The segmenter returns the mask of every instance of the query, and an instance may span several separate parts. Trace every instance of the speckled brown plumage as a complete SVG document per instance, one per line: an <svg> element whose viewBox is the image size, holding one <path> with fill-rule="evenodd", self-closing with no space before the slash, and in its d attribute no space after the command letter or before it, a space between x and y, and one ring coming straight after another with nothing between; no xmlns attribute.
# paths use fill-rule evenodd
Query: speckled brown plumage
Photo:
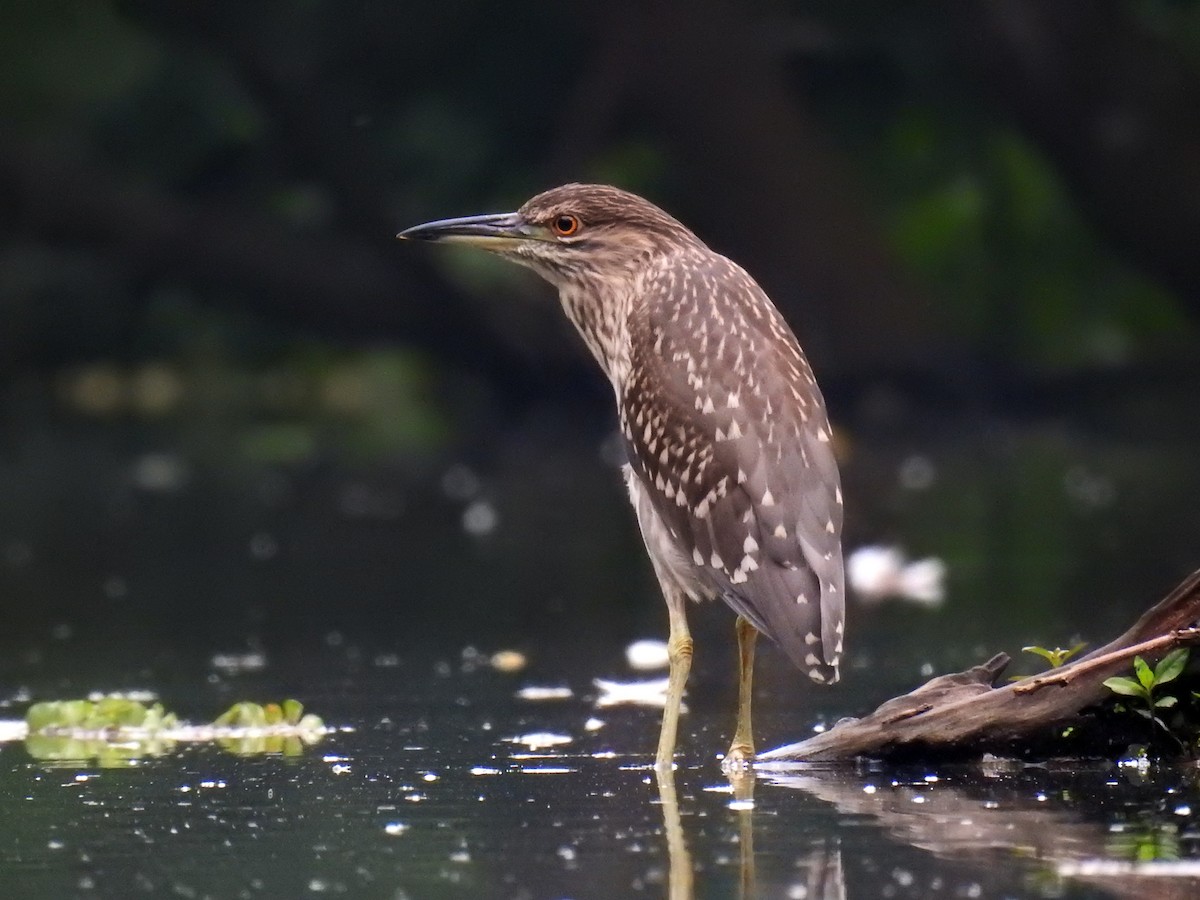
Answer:
<svg viewBox="0 0 1200 900"><path fill-rule="evenodd" d="M631 365L619 398L621 425L633 469L698 576L692 581L702 595L719 596L786 651L793 661L817 680L835 681L843 634L842 508L840 486L823 401L797 341L760 288L734 263L708 250L670 255L646 281L630 318Z"/></svg>

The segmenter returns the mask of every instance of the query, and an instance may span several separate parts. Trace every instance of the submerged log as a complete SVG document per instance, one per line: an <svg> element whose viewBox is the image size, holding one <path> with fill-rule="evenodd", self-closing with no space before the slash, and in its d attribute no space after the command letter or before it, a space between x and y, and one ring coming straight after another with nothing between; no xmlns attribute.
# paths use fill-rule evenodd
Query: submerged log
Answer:
<svg viewBox="0 0 1200 900"><path fill-rule="evenodd" d="M1050 671L1000 686L996 683L1011 659L1004 653L963 672L937 677L911 692L887 701L872 713L860 719L845 719L823 734L760 754L757 759L766 763L841 760L859 757L880 758L963 755L991 752L1011 753L1045 740L1055 729L1075 721L1081 712L1113 695L1102 682L1131 668L1134 655L1153 662L1177 646L1200 643L1200 569L1186 579L1116 639L1081 658Z"/></svg>

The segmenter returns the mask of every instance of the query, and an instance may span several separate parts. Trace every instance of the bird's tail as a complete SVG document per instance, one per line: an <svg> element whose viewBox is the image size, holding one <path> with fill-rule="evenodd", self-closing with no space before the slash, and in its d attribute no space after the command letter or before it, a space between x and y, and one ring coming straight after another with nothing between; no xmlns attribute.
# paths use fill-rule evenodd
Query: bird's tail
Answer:
<svg viewBox="0 0 1200 900"><path fill-rule="evenodd" d="M830 684L838 681L841 651L842 605L836 596L823 596L818 580L811 569L770 564L759 570L761 600L748 612L741 611L745 598L727 598L732 606L782 649L797 667L816 682Z"/></svg>

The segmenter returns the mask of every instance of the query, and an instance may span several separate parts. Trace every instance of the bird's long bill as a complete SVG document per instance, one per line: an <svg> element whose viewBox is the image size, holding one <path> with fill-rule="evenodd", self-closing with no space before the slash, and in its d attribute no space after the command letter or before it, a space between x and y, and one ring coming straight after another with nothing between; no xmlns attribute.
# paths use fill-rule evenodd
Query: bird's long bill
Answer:
<svg viewBox="0 0 1200 900"><path fill-rule="evenodd" d="M517 213L505 213L464 217L439 220L415 226L399 233L396 238L405 239L467 244L487 249L499 249L537 237Z"/></svg>

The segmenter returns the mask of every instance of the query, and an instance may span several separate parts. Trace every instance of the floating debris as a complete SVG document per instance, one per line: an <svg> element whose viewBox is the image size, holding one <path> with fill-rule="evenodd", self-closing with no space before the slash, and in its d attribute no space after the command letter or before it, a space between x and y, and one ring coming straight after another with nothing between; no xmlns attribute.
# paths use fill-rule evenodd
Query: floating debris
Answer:
<svg viewBox="0 0 1200 900"><path fill-rule="evenodd" d="M534 751L564 745L571 742L572 738L566 735L548 732L535 732L503 739L508 742L522 745Z"/></svg>
<svg viewBox="0 0 1200 900"><path fill-rule="evenodd" d="M494 653L490 658L490 665L497 671L505 673L515 673L523 670L529 664L526 655L516 650L501 650Z"/></svg>
<svg viewBox="0 0 1200 900"><path fill-rule="evenodd" d="M244 672L258 671L264 669L268 663L265 653L258 651L249 651L242 653L220 653L213 656L210 661L210 666L228 675L234 675Z"/></svg>
<svg viewBox="0 0 1200 900"><path fill-rule="evenodd" d="M1101 859L1088 859L1077 861L1070 860L1057 863L1056 870L1059 875L1065 877L1126 877L1130 876L1145 877L1184 878L1194 879L1200 876L1200 860L1190 859L1142 861L1132 861Z"/></svg>
<svg viewBox="0 0 1200 900"><path fill-rule="evenodd" d="M669 659L668 646L666 642L654 639L643 639L631 643L626 649L626 658L631 668L642 671L665 668L669 665Z"/></svg>
<svg viewBox="0 0 1200 900"><path fill-rule="evenodd" d="M663 708L666 703L666 693L669 681L667 678L630 682L620 682L594 678L593 683L600 692L595 701L597 708L603 708L618 705L637 705Z"/></svg>
<svg viewBox="0 0 1200 900"><path fill-rule="evenodd" d="M0 742L7 742L24 739L27 735L29 730L25 722L18 720L0 720Z"/></svg>
<svg viewBox="0 0 1200 900"><path fill-rule="evenodd" d="M556 775L571 774L577 772L577 769L568 767L540 766L526 766L519 769L522 774L551 774Z"/></svg>
<svg viewBox="0 0 1200 900"><path fill-rule="evenodd" d="M527 686L520 689L516 695L519 699L537 701L568 699L574 695L570 687L563 686Z"/></svg>
<svg viewBox="0 0 1200 900"><path fill-rule="evenodd" d="M933 557L909 563L900 548L873 545L859 548L849 555L846 561L846 575L850 586L863 601L877 602L890 597L906 600L922 605L934 607L942 603L945 595L944 586L946 567L944 561Z"/></svg>

